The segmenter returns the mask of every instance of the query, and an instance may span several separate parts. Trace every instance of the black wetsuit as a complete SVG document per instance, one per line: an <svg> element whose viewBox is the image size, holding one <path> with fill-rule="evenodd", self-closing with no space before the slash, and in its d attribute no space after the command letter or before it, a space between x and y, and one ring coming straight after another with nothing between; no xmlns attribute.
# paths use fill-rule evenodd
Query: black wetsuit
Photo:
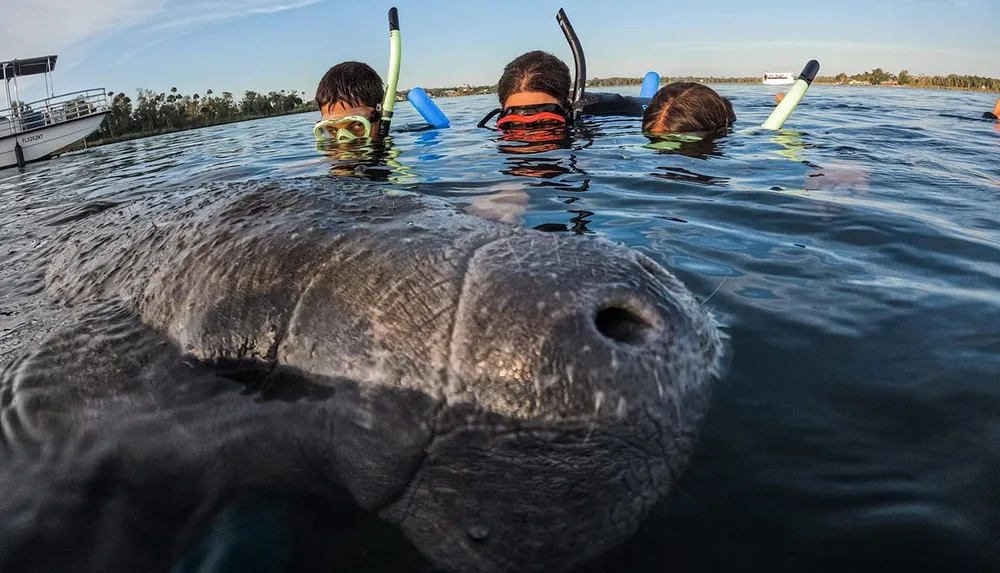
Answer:
<svg viewBox="0 0 1000 573"><path fill-rule="evenodd" d="M583 99L587 102L583 108L583 115L600 116L622 116L641 117L644 113L645 107L651 99L634 96L626 96L612 93L594 92L586 92Z"/></svg>

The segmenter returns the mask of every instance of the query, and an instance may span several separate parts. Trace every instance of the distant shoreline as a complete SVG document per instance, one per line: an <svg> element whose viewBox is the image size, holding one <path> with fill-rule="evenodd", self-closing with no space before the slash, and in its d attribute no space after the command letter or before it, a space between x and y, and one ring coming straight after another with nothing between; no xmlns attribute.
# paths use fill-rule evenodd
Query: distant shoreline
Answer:
<svg viewBox="0 0 1000 573"><path fill-rule="evenodd" d="M960 87L917 85L885 85L845 84L834 82L824 82L814 81L814 85L867 88L876 88L895 89L897 88L910 89L941 90L950 91L966 91L972 93L996 93L1000 94L1000 89L993 89L989 88L983 89Z"/></svg>
<svg viewBox="0 0 1000 573"><path fill-rule="evenodd" d="M971 93L1000 93L1000 87L975 88L955 86L943 86L908 84L878 85L859 83L853 84L816 78L813 85L852 87L879 88L901 88L958 91L967 91ZM468 86L437 88L422 88L432 99L496 94L496 85L482 86ZM724 84L737 85L763 85L760 78L723 78L701 77L681 77L679 78L661 78L660 86L665 85L670 82L689 82L718 85ZM615 88L639 86L643 83L643 78L610 78L606 80L595 80L587 82L587 88ZM396 101L405 101L409 90L399 90ZM775 85L773 87L781 88L785 86Z"/></svg>
<svg viewBox="0 0 1000 573"><path fill-rule="evenodd" d="M156 136L262 119L307 113L316 113L318 109L312 100L286 112L225 119L188 127L162 129L149 132L136 132L90 141L85 140L65 150L65 153ZM919 85L880 85L852 84L834 81L824 81L828 78L816 78L815 85L831 86L892 89L897 88L960 91L975 93L1000 93L1000 89L981 89L962 87ZM496 86L468 86L441 88L423 88L431 97L437 99L496 94ZM661 78L661 86L671 81L688 81L706 84L721 85L763 85L760 78L733 78L686 77L682 78ZM587 81L587 88L622 88L642 85L642 78L609 78ZM408 90L399 90L396 101L405 101ZM787 90L787 86L774 85L769 87Z"/></svg>

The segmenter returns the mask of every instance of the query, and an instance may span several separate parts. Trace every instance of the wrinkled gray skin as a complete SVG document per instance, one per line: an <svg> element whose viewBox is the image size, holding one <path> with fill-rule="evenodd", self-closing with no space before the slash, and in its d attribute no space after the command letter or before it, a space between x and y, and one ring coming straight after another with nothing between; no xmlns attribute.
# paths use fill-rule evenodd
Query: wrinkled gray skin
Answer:
<svg viewBox="0 0 1000 573"><path fill-rule="evenodd" d="M86 218L65 230L42 259L45 293L71 312L43 343L28 349L4 372L0 394L1 453L8 459L0 473L0 565L5 570L56 570L69 564L95 571L162 570L193 541L201 518L234 487L248 485L334 497L342 494L393 523L437 566L452 571L561 571L592 559L632 535L649 510L669 493L688 463L718 368L720 344L715 326L680 282L650 259L607 241L535 232L478 219L430 198L383 194L338 183L286 183L198 190L186 199L161 197ZM149 500L142 495L157 483L176 483L170 494ZM137 516L148 510L161 517L153 525ZM251 381L253 392L233 380Z"/></svg>

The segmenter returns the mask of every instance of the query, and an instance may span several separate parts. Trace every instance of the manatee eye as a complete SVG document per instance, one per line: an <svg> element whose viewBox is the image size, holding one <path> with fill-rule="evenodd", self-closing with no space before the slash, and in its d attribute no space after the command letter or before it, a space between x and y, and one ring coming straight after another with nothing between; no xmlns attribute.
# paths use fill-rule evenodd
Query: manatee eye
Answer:
<svg viewBox="0 0 1000 573"><path fill-rule="evenodd" d="M487 526L481 525L474 525L469 527L467 534L468 533L469 538L475 541L482 542L486 540L489 536L489 530Z"/></svg>

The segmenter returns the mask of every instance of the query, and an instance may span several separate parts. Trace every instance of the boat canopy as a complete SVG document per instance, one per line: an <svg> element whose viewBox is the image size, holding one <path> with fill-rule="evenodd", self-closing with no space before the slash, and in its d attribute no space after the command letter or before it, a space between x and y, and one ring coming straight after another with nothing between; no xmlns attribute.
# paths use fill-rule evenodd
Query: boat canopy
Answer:
<svg viewBox="0 0 1000 573"><path fill-rule="evenodd" d="M58 56L54 55L40 57L0 62L0 76L7 80L17 77L48 73L54 70Z"/></svg>

